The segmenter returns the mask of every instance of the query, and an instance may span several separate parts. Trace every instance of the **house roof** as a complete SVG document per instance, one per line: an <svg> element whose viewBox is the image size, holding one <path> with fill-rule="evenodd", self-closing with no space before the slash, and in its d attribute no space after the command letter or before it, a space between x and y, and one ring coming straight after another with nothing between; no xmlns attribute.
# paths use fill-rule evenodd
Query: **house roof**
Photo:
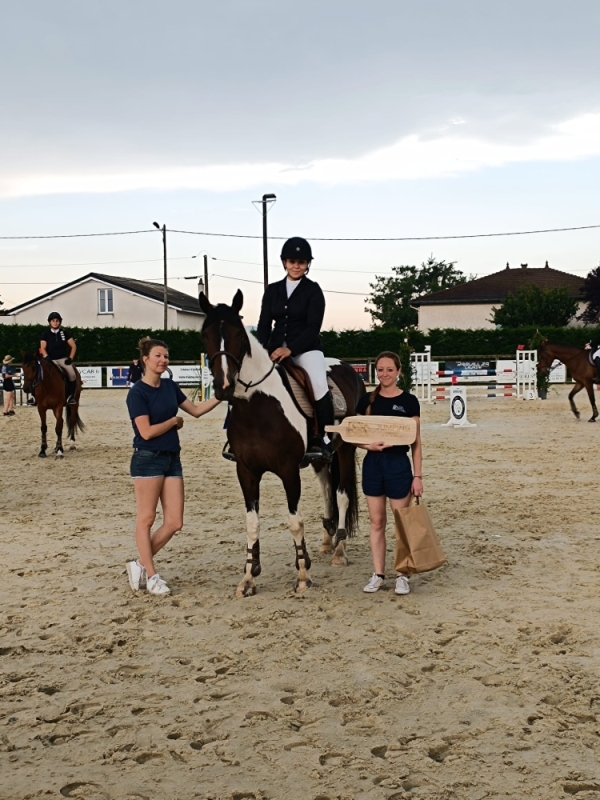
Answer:
<svg viewBox="0 0 600 800"><path fill-rule="evenodd" d="M542 289L568 288L570 296L576 299L582 299L582 290L584 279L572 274L550 268L547 261L544 268L530 268L526 265L511 270L508 265L504 270L468 282L454 287L425 295L414 300L412 305L461 304L494 303L503 302L509 294L515 295L524 285L533 284Z"/></svg>
<svg viewBox="0 0 600 800"><path fill-rule="evenodd" d="M163 302L163 285L140 280L120 277L91 272L86 275L12 308L7 313L13 314L32 306L49 298L54 297L80 284L90 280L97 280L109 285L125 290L154 301ZM167 287L167 301L169 306L190 313L204 315L199 307L197 298L174 289Z"/></svg>

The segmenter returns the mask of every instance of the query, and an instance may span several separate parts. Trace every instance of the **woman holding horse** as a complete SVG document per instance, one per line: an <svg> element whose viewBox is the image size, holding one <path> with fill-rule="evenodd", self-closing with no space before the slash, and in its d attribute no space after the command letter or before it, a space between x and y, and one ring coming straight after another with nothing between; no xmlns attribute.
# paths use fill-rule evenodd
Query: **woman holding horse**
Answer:
<svg viewBox="0 0 600 800"><path fill-rule="evenodd" d="M144 376L132 386L127 397L127 404L134 432L134 452L131 459L130 472L134 485L137 513L135 536L140 559L126 563L131 590L137 591L145 584L148 592L155 595L170 594L170 589L155 569L154 557L183 525L184 490L178 431L183 425L183 419L177 415L179 408L197 419L219 405L220 400L212 399L194 405L173 380L163 380L162 375L169 366L168 348L164 342L146 337L139 341L140 359L144 369ZM159 499L162 507L163 524L152 534L151 529L155 519Z"/></svg>
<svg viewBox="0 0 600 800"><path fill-rule="evenodd" d="M62 316L57 312L52 312L48 317L49 328L43 333L40 343L40 352L43 357L55 363L66 376L68 381L67 394L67 405L76 405L77 374L73 365L73 361L76 353L76 345L71 332L62 327Z"/></svg>
<svg viewBox="0 0 600 800"><path fill-rule="evenodd" d="M385 351L378 356L375 363L376 373L379 383L373 392L359 399L356 414L415 418L417 425L417 437L411 446L414 469L417 474L413 475L408 455L408 446L389 446L381 441L362 446L368 452L363 461L362 476L363 490L366 496L370 522L370 544L374 567L374 572L364 591L368 593L377 592L385 582L386 528L386 499L392 510L408 507L413 496L421 496L423 492L422 471L422 450L420 432L420 405L416 396L401 389L397 384L401 373L401 365L399 357L396 353ZM406 575L398 574L396 579L395 594L404 596L411 591Z"/></svg>
<svg viewBox="0 0 600 800"><path fill-rule="evenodd" d="M286 274L285 278L269 285L264 293L256 337L269 352L272 361L280 362L289 357L297 365L303 368L310 377L315 400L315 410L319 435L309 443L309 452L317 453L331 460L332 448L324 426L334 424L334 413L333 404L327 381L327 369L321 345L320 334L325 308L324 295L319 285L307 277L313 257L310 243L301 237L295 237L286 241L282 249L281 258Z"/></svg>

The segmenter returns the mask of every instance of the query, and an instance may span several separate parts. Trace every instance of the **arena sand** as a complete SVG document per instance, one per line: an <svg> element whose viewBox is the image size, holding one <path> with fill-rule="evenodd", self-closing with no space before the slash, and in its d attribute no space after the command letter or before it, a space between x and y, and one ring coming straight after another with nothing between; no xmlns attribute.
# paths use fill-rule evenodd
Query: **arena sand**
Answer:
<svg viewBox="0 0 600 800"><path fill-rule="evenodd" d="M600 428L571 418L564 386L547 401L471 401L468 413L476 428L454 431L440 426L448 418L447 403L423 408L424 474L427 501L448 554L448 567L413 581L410 597L395 597L391 578L387 590L368 596L361 591L371 572L366 511L362 506L360 535L349 545L350 567L334 568L319 554L321 509L316 480L305 470L303 507L316 588L299 598L293 594L293 553L282 489L271 475L264 481L261 511L263 572L255 598L233 599L245 557L244 511L233 465L221 459L223 409L198 422L187 417L182 433L187 499L185 527L159 559L160 570L174 591L168 599L130 592L123 564L135 554L132 535L134 507L128 469L131 436L122 391L87 391L81 412L88 429L63 462L39 460L37 411L18 407L15 419L1 419L2 482L0 796L3 800L56 797L105 799L289 798L302 800L432 798L596 798L600 796L599 573L600 541L597 457Z"/></svg>

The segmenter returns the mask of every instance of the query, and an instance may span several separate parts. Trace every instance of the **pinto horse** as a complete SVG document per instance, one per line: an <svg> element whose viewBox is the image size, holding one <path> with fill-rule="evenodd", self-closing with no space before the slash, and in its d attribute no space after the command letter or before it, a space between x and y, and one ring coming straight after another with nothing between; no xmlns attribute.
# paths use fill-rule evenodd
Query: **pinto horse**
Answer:
<svg viewBox="0 0 600 800"><path fill-rule="evenodd" d="M25 392L34 395L41 423L41 448L39 454L40 458L46 458L47 442L47 436L46 411L53 410L56 420L55 432L57 439L54 451L57 459L64 456L62 439L63 423L63 409L67 409L65 415L69 439L74 442L77 429L83 430L84 426L79 416L79 401L82 385L81 376L77 370L76 390L75 394L76 404L67 406L67 391L64 379L59 367L52 362L41 358L35 354L22 352L23 388ZM69 449L74 450L76 446L72 443Z"/></svg>
<svg viewBox="0 0 600 800"><path fill-rule="evenodd" d="M570 372L575 384L568 396L571 409L576 418L580 420L580 414L574 402L574 396L585 387L592 407L592 417L587 421L595 422L599 414L594 395L594 384L598 379L596 367L590 362L588 350L572 346L552 344L545 340L538 346L538 369L543 375L547 375L554 360L559 360L567 367Z"/></svg>
<svg viewBox="0 0 600 800"><path fill-rule="evenodd" d="M237 475L246 505L247 555L243 578L236 591L237 598L252 595L256 592L255 578L261 573L259 534L259 505L260 483L265 472L272 472L281 479L286 495L289 514L289 528L293 537L296 554L297 593L312 586L310 575L311 561L304 538L304 524L299 507L301 492L300 470L307 451L307 421L295 404L285 386L278 366L271 360L267 351L254 336L246 331L239 313L243 303L242 291L237 290L231 306L220 304L213 306L202 292L198 299L206 318L201 331L214 380L214 390L216 398L228 401L231 409L228 421L227 434L230 448L236 459ZM313 463L322 491L324 504L322 553L333 553L333 565L347 565L345 542L356 530L358 519L355 448L335 435L336 447L331 464L320 461ZM340 363L330 368L330 373L345 397L349 415L353 414L358 400L365 391L362 381L349 365Z"/></svg>

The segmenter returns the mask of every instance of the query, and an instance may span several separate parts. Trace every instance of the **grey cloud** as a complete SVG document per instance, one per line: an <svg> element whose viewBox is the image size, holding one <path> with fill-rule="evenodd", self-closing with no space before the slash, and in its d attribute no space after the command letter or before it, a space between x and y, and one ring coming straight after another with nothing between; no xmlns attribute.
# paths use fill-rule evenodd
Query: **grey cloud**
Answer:
<svg viewBox="0 0 600 800"><path fill-rule="evenodd" d="M552 124L582 113L600 111L600 54L595 40L600 21L600 5L594 0L506 2L494 5L480 0L374 0L370 3L342 0L222 0L218 3L176 0L164 5L156 0L90 3L39 0L13 6L1 31L3 172L135 169L146 166L271 161L300 164L319 158L355 156L392 143L408 133L436 137L445 126L450 135L469 133L516 143L543 132ZM451 127L450 118L464 118L466 125Z"/></svg>

